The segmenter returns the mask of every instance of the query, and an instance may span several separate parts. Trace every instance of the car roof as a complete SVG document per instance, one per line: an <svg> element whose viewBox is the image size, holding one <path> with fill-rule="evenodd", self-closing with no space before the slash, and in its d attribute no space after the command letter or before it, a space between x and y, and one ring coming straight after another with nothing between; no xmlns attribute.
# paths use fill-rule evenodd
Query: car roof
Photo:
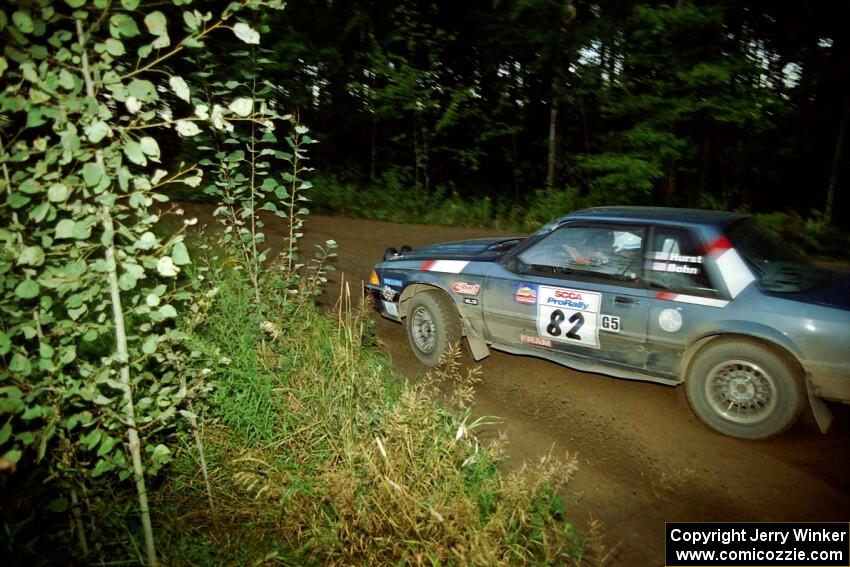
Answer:
<svg viewBox="0 0 850 567"><path fill-rule="evenodd" d="M635 206L607 206L589 208L576 211L563 216L558 219L558 224L568 220L601 220L621 222L635 222L670 223L688 225L710 225L718 227L723 227L734 221L749 216L745 214L722 211L695 209Z"/></svg>

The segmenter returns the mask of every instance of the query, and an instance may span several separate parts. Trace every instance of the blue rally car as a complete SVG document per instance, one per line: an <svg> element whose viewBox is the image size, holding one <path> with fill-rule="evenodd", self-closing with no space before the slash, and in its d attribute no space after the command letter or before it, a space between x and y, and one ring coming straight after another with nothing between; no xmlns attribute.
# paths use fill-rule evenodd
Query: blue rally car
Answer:
<svg viewBox="0 0 850 567"><path fill-rule="evenodd" d="M516 354L536 356L579 370L673 385L684 383L691 408L707 425L724 434L747 439L762 439L778 435L792 425L808 403L821 429L825 431L833 416L824 400L850 402L850 274L818 268L744 214L709 211L636 207L602 207L578 211L551 222L527 238L490 238L440 244L417 249L388 250L383 262L376 265L366 287L381 315L405 324L412 350L425 365L434 366L449 346L464 336L476 361L488 356L490 348Z"/></svg>

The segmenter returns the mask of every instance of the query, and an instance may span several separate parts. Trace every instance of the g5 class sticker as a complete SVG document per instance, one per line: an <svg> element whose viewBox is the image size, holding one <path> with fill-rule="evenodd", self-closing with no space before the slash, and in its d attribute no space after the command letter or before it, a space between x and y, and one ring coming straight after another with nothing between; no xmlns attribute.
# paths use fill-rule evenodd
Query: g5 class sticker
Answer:
<svg viewBox="0 0 850 567"><path fill-rule="evenodd" d="M599 348L598 338L601 297L600 293L571 289L540 286L537 295L537 329L539 336L554 341L569 343L595 348Z"/></svg>
<svg viewBox="0 0 850 567"><path fill-rule="evenodd" d="M600 330L615 333L619 333L621 329L620 317L616 316L601 314L601 323Z"/></svg>

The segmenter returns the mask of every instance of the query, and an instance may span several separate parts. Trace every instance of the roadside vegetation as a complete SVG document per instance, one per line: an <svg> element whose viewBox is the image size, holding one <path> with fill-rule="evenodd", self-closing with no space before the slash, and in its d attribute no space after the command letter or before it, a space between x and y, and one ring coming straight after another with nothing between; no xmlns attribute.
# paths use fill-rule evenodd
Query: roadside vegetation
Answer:
<svg viewBox="0 0 850 567"><path fill-rule="evenodd" d="M439 186L429 194L420 187L389 177L382 179L380 188L363 188L354 183L345 183L334 177L320 176L316 179L313 195L316 202L315 212L327 214L405 223L496 229L529 234L554 218L585 207L612 205L654 205L653 200L648 198L626 199L603 192L584 193L574 186L561 189L538 189L533 191L520 203L482 191L480 196L462 196L458 191ZM805 216L793 211L777 211L769 213L754 213L760 223L776 232L790 245L807 254L826 260L850 260L850 233L826 221L820 211L812 210ZM732 207L726 202L705 198L693 206L706 209L726 210L753 213L744 207Z"/></svg>
<svg viewBox="0 0 850 567"><path fill-rule="evenodd" d="M296 116L275 111L273 86L263 78L264 52L259 47L266 11L283 7L275 1L232 4L218 15L178 3L151 12L132 0L104 5L73 0L61 5L18 3L0 10L0 28L13 40L0 61L4 80L1 154L3 203L0 313L0 551L8 564L396 564L512 565L561 563L598 564L609 554L594 523L579 537L559 495L576 466L573 458L553 456L506 474L500 470L501 442L481 442L476 434L488 421L474 418L471 403L476 371L461 368L454 356L420 383L406 384L376 347L367 309L347 289L334 312L322 314L313 306L331 268L336 244L330 240L310 253L299 248L311 193L308 148L314 141ZM202 236L165 193L174 186L196 189L215 202L220 227ZM275 214L290 230L281 251L266 248L260 211ZM243 63L222 82L207 42L213 38ZM197 150L197 161L174 164L166 153L187 144Z"/></svg>

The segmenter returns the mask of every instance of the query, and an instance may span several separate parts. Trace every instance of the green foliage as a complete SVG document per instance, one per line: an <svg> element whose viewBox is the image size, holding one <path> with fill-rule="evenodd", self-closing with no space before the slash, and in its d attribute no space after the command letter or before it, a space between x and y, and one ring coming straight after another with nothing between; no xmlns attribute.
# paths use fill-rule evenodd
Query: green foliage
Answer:
<svg viewBox="0 0 850 567"><path fill-rule="evenodd" d="M223 127L233 115L241 119L243 107L213 109L212 117L192 101L192 88L164 64L183 49L203 47L205 39L246 6L257 9L263 2L232 4L218 17L181 7L179 0L167 8L187 22L187 30L175 25L160 11L137 13L138 2L126 0L121 5L97 2L89 7L81 0L55 5L48 1L15 3L3 9L3 89L0 95L0 156L3 220L0 230L0 272L3 360L0 369L0 458L3 471L37 464L53 473L48 477L75 499L85 490L132 478L137 488L147 563L156 563L145 482L169 461L172 452L162 434L174 428L176 414L199 385L178 371L185 335L174 323L189 294L177 281L182 268L191 261L183 241L183 228L162 239L154 234L165 184L199 184L200 169L181 165L170 172L159 168L171 128L188 138L209 121L213 128ZM75 508L74 527L82 553L88 552L83 523ZM238 39L255 44L255 33L244 23L231 28ZM178 118L159 114L159 105L168 105ZM165 74L171 90L156 88ZM8 22L5 9L15 10Z"/></svg>
<svg viewBox="0 0 850 567"><path fill-rule="evenodd" d="M211 511L198 483L193 448L186 444L159 496L161 509L175 511L161 516L164 555L169 563L204 564L271 562L307 564L354 563L507 565L569 563L581 543L562 516L564 506L557 494L576 466L573 460L548 459L505 476L499 472L500 445L480 443L475 432L488 421L472 419L469 409L476 371L463 371L454 357L447 360L441 370L415 387L390 371L389 360L369 348L371 332L367 306L355 311L343 306L331 316L318 314L310 303L278 315L265 326L255 325L254 294L250 284L232 272L212 281L218 290L213 308L192 335L200 351L214 353L227 364L211 364L218 391L209 399L208 424L204 431L215 511ZM450 381L454 393L447 402L458 410L456 414L441 408L438 381ZM276 291L269 288L261 295L274 301ZM178 519L191 515L192 523Z"/></svg>

